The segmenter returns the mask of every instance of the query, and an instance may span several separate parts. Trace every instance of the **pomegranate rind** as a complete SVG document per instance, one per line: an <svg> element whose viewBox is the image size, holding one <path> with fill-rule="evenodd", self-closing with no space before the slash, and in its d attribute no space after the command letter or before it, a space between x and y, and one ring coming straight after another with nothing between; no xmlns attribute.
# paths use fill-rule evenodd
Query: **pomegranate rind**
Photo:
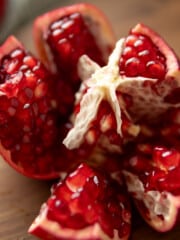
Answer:
<svg viewBox="0 0 180 240"><path fill-rule="evenodd" d="M45 180L58 178L60 175L60 173L58 172L54 172L46 174L41 174L29 173L19 165L18 165L11 160L11 152L3 147L1 143L0 144L0 154L3 159L4 160L8 163L10 167L11 167L19 173L27 177L39 180Z"/></svg>
<svg viewBox="0 0 180 240"><path fill-rule="evenodd" d="M109 21L102 11L101 11L95 6L90 4L84 3L75 4L70 6L62 7L51 11L40 16L36 18L34 22L33 33L35 45L40 58L45 65L49 67L52 71L56 71L52 62L50 50L44 40L44 35L46 34L51 23L55 21L64 16L74 13L79 12L87 22L90 30L95 37L96 40L99 47L102 51L102 55L106 61L107 60L110 52L113 48L115 43L115 35Z"/></svg>
<svg viewBox="0 0 180 240"><path fill-rule="evenodd" d="M180 209L180 196L175 196L172 194L166 191L161 191L163 192L153 190L149 191L145 191L143 182L141 181L137 175L133 174L130 172L125 170L123 173L125 177L128 190L128 191L132 196L139 211L145 221L154 229L159 232L166 232L172 230L176 224L177 223ZM144 207L146 208L146 212L144 211ZM142 207L143 204L143 209Z"/></svg>

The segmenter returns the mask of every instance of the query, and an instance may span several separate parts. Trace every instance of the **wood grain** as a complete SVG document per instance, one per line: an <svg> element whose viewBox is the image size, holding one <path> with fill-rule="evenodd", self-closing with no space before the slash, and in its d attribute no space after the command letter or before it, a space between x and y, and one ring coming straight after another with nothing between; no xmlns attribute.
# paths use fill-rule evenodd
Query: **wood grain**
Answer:
<svg viewBox="0 0 180 240"><path fill-rule="evenodd" d="M0 240L35 240L36 238L27 234L27 230L36 215L39 211L39 208L43 201L45 201L48 196L51 183L29 179L17 173L13 170L0 158ZM128 30L138 22L143 22L159 32L171 45L176 51L180 55L180 5L180 0L159 0L155 1L131 0L118 0L106 1L102 0L98 1L93 0L91 1L84 1L96 4L99 7L107 14L113 25L118 38L127 34ZM180 239L180 229L178 228L171 232L170 233L162 234L157 233L147 226L144 222L140 221L133 230L131 240L176 240ZM32 24L31 22L21 27L16 33L16 36L22 41L23 41L27 48L35 53L32 38L31 28ZM60 1L61 4L65 2L65 5L78 2L80 1ZM139 221L139 217L134 216L134 222Z"/></svg>

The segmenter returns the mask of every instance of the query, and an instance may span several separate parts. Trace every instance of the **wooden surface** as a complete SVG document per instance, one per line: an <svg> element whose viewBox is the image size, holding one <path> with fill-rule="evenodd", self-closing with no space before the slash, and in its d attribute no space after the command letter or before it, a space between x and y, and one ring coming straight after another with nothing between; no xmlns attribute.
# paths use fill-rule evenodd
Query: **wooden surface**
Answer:
<svg viewBox="0 0 180 240"><path fill-rule="evenodd" d="M49 190L51 183L47 182L32 180L24 177L14 171L5 163L0 158L0 240L35 240L36 238L27 234L27 230L36 215L39 212L39 208L42 202L45 201L49 194ZM94 3L102 9L107 15L113 24L116 34L118 38L126 35L130 27L134 26L138 22L142 22L150 26L160 33L171 45L174 48L178 55L180 55L180 0L156 0L152 1L134 0L127 0L123 1L119 0L113 0L109 1L103 0L89 2ZM133 232L132 240L176 240L180 239L180 231L178 228L172 232L164 234L159 234L150 229L146 224L141 223ZM28 23L16 32L16 36L23 41L27 48L34 51L31 34L31 23ZM60 3L65 2L67 4L78 2L78 1L60 1Z"/></svg>

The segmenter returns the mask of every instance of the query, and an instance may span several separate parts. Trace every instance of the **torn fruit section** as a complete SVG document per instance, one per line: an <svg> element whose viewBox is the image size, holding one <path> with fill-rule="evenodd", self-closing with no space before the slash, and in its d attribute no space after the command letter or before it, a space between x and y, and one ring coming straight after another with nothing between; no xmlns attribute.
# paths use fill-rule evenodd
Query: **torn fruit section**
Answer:
<svg viewBox="0 0 180 240"><path fill-rule="evenodd" d="M85 240L91 239L108 240L112 239L117 240L124 239L128 239L131 225L131 220L130 203L126 191L119 183L108 176L103 172L89 167L85 164L81 164L78 168L52 189L52 194L48 201L42 206L41 212L28 231L43 239L48 239L48 236L54 235L54 239L70 239Z"/></svg>

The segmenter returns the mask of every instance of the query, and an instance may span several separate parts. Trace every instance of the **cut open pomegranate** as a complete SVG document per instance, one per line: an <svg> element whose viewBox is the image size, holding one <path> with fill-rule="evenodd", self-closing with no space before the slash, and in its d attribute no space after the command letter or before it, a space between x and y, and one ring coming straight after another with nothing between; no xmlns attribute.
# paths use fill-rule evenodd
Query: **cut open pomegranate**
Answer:
<svg viewBox="0 0 180 240"><path fill-rule="evenodd" d="M52 195L45 204L43 204L39 215L31 226L29 232L45 240L50 239L58 240L60 239L93 240L128 239L131 223L131 216L129 200L122 186L116 181L109 177L103 172L91 168L84 164L81 164L76 170L67 176L64 180L59 182L52 190Z"/></svg>
<svg viewBox="0 0 180 240"><path fill-rule="evenodd" d="M157 147L142 145L144 146L139 146L137 154L132 156L125 163L125 169L124 174L128 188L129 193L131 194L135 201L137 207L139 211L145 220L147 222L155 229L161 232L165 232L170 230L178 223L179 225L180 217L179 213L180 207L180 182L178 181L180 174L180 152L175 149L170 149L163 146L155 146Z"/></svg>
<svg viewBox="0 0 180 240"><path fill-rule="evenodd" d="M96 62L102 66L106 64L109 55L114 47L115 39L112 29L107 19L101 11L91 4L85 4L81 3L76 5L68 6L51 11L37 18L34 23L34 37L37 50L42 61L53 72L61 76L63 81L59 82L59 86L57 86L57 92L60 99L66 99L64 110L64 115L71 113L74 102L74 94L78 89L80 85L80 81L77 70L77 63L80 56L86 54ZM61 91L62 87L65 91Z"/></svg>
<svg viewBox="0 0 180 240"><path fill-rule="evenodd" d="M130 233L131 215L128 196L125 189L124 178L126 183L129 193L135 201L136 205L144 219L156 230L162 232L171 230L179 220L180 198L180 184L178 180L180 175L180 62L175 53L159 35L143 24L138 24L132 29L127 37L119 40L115 47L115 37L110 25L104 14L94 6L82 3L51 11L37 18L34 23L34 39L40 60L24 49L23 45L11 35L0 48L0 153L7 162L15 169L26 176L41 179L57 178L61 174L65 172L68 176L53 187L51 196L43 206L38 216L30 228L29 232L45 240L74 239L79 240L128 239Z"/></svg>

